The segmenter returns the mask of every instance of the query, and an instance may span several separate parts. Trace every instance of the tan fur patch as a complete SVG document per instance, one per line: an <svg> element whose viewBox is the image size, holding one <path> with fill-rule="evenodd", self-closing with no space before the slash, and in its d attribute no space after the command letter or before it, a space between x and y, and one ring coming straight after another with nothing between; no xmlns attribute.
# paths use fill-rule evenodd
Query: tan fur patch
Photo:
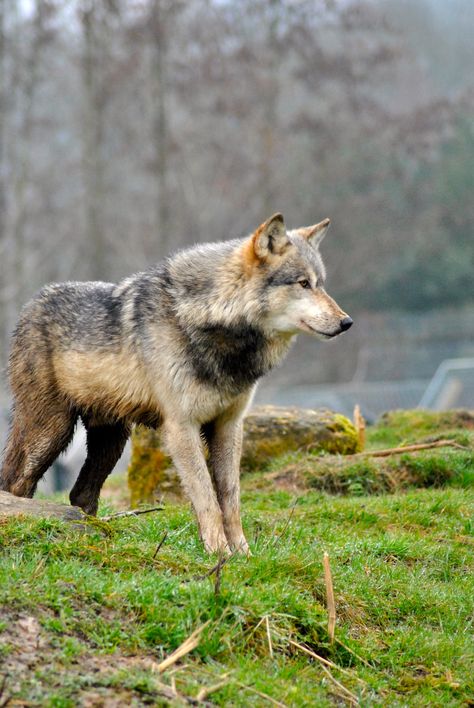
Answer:
<svg viewBox="0 0 474 708"><path fill-rule="evenodd" d="M152 389L138 361L129 353L123 351L118 353L110 352L92 352L66 351L54 355L54 368L59 388L79 406L89 409L108 410L115 417L125 418L132 415L154 411L159 415L159 407L151 394Z"/></svg>

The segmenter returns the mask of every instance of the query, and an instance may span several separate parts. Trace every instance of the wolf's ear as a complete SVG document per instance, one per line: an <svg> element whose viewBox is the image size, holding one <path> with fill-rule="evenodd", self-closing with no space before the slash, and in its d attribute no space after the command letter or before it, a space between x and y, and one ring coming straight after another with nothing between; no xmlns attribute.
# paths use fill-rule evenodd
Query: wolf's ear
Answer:
<svg viewBox="0 0 474 708"><path fill-rule="evenodd" d="M263 260L272 255L281 255L290 243L287 233L283 217L281 213L276 213L266 221L260 225L253 235L252 239L255 253L258 258Z"/></svg>
<svg viewBox="0 0 474 708"><path fill-rule="evenodd" d="M304 237L308 242L312 246L316 248L320 244L327 232L330 224L330 220L331 219L327 218L317 224L310 226L306 227L302 227L298 229L298 233Z"/></svg>

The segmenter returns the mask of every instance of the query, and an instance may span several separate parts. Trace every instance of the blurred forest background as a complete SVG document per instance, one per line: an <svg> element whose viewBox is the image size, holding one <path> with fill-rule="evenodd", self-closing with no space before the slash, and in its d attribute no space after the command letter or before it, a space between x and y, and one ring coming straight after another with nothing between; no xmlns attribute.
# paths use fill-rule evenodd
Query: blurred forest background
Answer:
<svg viewBox="0 0 474 708"><path fill-rule="evenodd" d="M117 280L156 261L174 249L196 242L244 236L275 211L282 211L290 228L332 217L332 228L322 250L328 267L328 290L356 320L351 332L326 346L302 337L290 359L265 384L260 395L279 402L304 400L293 391L306 391L305 403L331 402L344 409L343 391L351 391L370 411L416 403L440 362L447 357L474 355L474 2L467 0L0 0L0 363L6 364L9 336L22 304L45 282L88 279ZM307 399L308 385L321 392L327 382L339 383L340 396L336 401L316 395Z"/></svg>

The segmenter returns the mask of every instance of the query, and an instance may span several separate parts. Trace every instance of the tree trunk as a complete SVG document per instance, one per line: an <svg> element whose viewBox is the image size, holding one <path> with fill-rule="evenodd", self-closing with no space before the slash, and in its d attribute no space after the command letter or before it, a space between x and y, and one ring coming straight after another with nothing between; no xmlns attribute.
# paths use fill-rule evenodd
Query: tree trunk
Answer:
<svg viewBox="0 0 474 708"><path fill-rule="evenodd" d="M6 213L7 204L6 197L6 161L5 138L6 109L5 42L5 30L6 0L0 0L0 262L1 266L0 271L0 370L5 366L5 356L4 345L6 338L6 305L7 263Z"/></svg>
<svg viewBox="0 0 474 708"><path fill-rule="evenodd" d="M169 235L168 152L167 76L167 8L163 8L163 0L153 0L151 8L150 26L152 59L151 61L152 81L152 132L154 152L154 164L156 204L156 225L157 237L164 253L168 252L170 245Z"/></svg>
<svg viewBox="0 0 474 708"><path fill-rule="evenodd" d="M35 12L33 20L33 33L31 50L26 61L25 81L22 96L21 114L22 118L17 136L15 156L16 162L16 171L13 187L13 209L10 247L12 251L13 264L11 280L14 284L14 309L18 312L23 300L22 286L27 280L28 275L25 271L25 263L27 251L26 230L28 218L27 191L30 177L32 138L34 123L34 111L39 80L39 70L42 50L46 39L45 30L45 16L48 8L45 0L37 0L35 6Z"/></svg>
<svg viewBox="0 0 474 708"><path fill-rule="evenodd" d="M277 46L278 36L278 15L280 0L270 0L269 9L271 14L267 34L267 66L264 75L265 84L262 98L263 102L263 111L261 129L261 176L262 212L266 217L277 210L275 202L274 168L273 170L275 147L277 140L278 104L279 85L278 72L278 50Z"/></svg>
<svg viewBox="0 0 474 708"><path fill-rule="evenodd" d="M107 280L107 250L105 240L102 206L105 198L104 179L103 149L104 115L103 98L98 73L102 69L99 54L99 42L97 36L97 10L94 2L83 2L81 9L81 20L83 36L82 75L83 82L85 110L83 144L83 171L85 203L86 241L88 245L87 255L91 280Z"/></svg>

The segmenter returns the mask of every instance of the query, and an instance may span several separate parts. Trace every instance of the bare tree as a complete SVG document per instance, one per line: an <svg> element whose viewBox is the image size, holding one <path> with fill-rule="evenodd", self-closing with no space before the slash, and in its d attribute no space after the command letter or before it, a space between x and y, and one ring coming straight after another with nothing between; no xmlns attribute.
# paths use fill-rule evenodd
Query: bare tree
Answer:
<svg viewBox="0 0 474 708"><path fill-rule="evenodd" d="M6 317L5 292L5 287L7 280L6 255L6 161L5 140L6 106L6 53L5 40L6 0L0 0L0 262L1 266L0 271L0 368L1 371L4 360L4 344L6 336L4 329Z"/></svg>
<svg viewBox="0 0 474 708"><path fill-rule="evenodd" d="M79 14L82 31L82 60L81 65L84 97L83 144L83 165L85 220L85 230L91 279L102 280L107 278L107 247L105 239L103 216L103 206L105 198L103 148L105 124L105 97L101 80L103 69L104 52L101 44L104 39L99 37L99 4L94 0L80 0Z"/></svg>

